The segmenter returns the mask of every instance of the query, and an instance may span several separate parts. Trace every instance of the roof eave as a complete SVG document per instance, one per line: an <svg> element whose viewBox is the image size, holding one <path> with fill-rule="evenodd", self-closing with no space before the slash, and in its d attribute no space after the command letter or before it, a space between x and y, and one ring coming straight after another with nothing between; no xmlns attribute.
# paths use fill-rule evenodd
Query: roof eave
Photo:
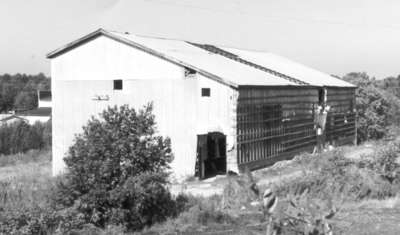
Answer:
<svg viewBox="0 0 400 235"><path fill-rule="evenodd" d="M98 37L98 36L107 34L107 30L106 32L105 30L101 28L97 30L84 36L65 45L52 51L46 55L46 58L50 58L48 59L54 58L62 54L79 46Z"/></svg>
<svg viewBox="0 0 400 235"><path fill-rule="evenodd" d="M313 85L308 85L290 84L284 84L282 85L239 85L238 88L251 88L255 87L260 88L290 88L288 89L294 88L298 88L300 89L305 88L309 89L311 88L315 88L316 89L321 87Z"/></svg>
<svg viewBox="0 0 400 235"><path fill-rule="evenodd" d="M238 84L233 83L213 74L181 61L163 54L152 49L139 44L127 39L120 37L105 30L101 28L85 36L80 38L57 49L47 54L45 57L51 59L63 54L71 50L100 36L105 36L109 38L141 50L145 52L163 59L182 67L186 67L194 70L200 74L209 78L213 80L228 86L234 89L238 89Z"/></svg>
<svg viewBox="0 0 400 235"><path fill-rule="evenodd" d="M354 85L339 86L327 85L326 85L322 87L331 88L337 88L352 89L357 89L358 87Z"/></svg>

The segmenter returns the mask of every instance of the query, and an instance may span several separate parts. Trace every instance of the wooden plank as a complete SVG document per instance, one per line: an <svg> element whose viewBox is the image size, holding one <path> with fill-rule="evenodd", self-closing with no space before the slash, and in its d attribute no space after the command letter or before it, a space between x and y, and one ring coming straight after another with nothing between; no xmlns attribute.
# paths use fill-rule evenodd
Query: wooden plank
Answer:
<svg viewBox="0 0 400 235"><path fill-rule="evenodd" d="M332 116L347 115L354 115L357 113L353 112L332 112L328 113L328 116Z"/></svg>
<svg viewBox="0 0 400 235"><path fill-rule="evenodd" d="M340 128L329 131L329 133L342 132L340 131L349 130L353 130L354 128L353 124L352 126L348 126L343 128Z"/></svg>
<svg viewBox="0 0 400 235"><path fill-rule="evenodd" d="M239 142L238 144L244 144L257 142L265 140L271 140L284 137L293 136L293 135L306 133L306 131L305 130L301 130L301 131L285 133L284 134L280 134L272 136L268 136L260 138L251 138L251 139Z"/></svg>
<svg viewBox="0 0 400 235"><path fill-rule="evenodd" d="M281 89L277 88L272 89L268 88L261 88L263 87L257 88L252 87L248 89L243 88L239 88L239 98L250 97L265 97L286 96L294 96L309 95L313 95L318 96L318 90L316 89L304 89L300 88L296 89L290 89L285 88Z"/></svg>
<svg viewBox="0 0 400 235"><path fill-rule="evenodd" d="M266 95L254 96L239 96L238 101L239 102L248 101L252 102L256 100L273 100L277 99L286 98L300 99L304 98L308 99L310 98L318 100L318 97L316 97L316 94L302 94L298 95L298 94L289 93L287 94L282 94L271 96Z"/></svg>
<svg viewBox="0 0 400 235"><path fill-rule="evenodd" d="M307 138L307 140L311 138L316 138L316 134L312 135L308 135L303 137L296 138L281 142L282 144L286 144L302 140L306 140Z"/></svg>
<svg viewBox="0 0 400 235"><path fill-rule="evenodd" d="M245 172L243 171L247 168L250 170L255 170L263 168L272 165L277 162L283 160L291 159L296 155L303 152L310 152L313 150L314 146L307 146L287 152L283 152L275 155L269 158L262 159L252 162L248 162L243 164L239 164L239 168L240 172Z"/></svg>
<svg viewBox="0 0 400 235"><path fill-rule="evenodd" d="M318 140L315 139L305 142L297 144L292 145L286 148L285 147L285 151L286 151L298 148L304 146L313 145L314 147L317 141Z"/></svg>

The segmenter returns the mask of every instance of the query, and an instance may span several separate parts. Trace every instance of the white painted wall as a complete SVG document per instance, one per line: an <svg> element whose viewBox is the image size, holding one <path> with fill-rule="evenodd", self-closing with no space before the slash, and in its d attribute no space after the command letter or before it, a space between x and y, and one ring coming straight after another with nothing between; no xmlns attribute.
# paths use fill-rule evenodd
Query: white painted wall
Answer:
<svg viewBox="0 0 400 235"><path fill-rule="evenodd" d="M52 80L102 80L125 79L179 79L183 78L183 68L161 59L155 57L145 52L134 49L129 46L104 36L101 36L51 60L51 73L57 77Z"/></svg>
<svg viewBox="0 0 400 235"><path fill-rule="evenodd" d="M28 124L32 125L36 123L37 122L45 123L50 120L50 116L20 116L23 118L27 120Z"/></svg>
<svg viewBox="0 0 400 235"><path fill-rule="evenodd" d="M100 37L51 60L52 75L52 96L53 106L52 110L53 134L53 174L57 174L64 169L63 157L72 143L74 134L79 133L91 115L96 115L108 106L127 104L138 109L148 102L153 101L158 131L161 135L170 137L175 158L172 164L172 168L177 178L187 175L193 175L195 166L197 143L197 134L203 134L209 131L220 131L224 133L231 131L232 123L232 100L235 96L236 91L226 86L199 75L189 79L184 78L184 69L176 65L153 56L105 37ZM123 79L123 91L113 91L113 79ZM211 97L201 97L201 87L211 88ZM108 96L109 100L97 101L92 98L97 95Z"/></svg>
<svg viewBox="0 0 400 235"><path fill-rule="evenodd" d="M38 105L39 109L41 107L52 107L52 101L44 101L39 99L38 101Z"/></svg>
<svg viewBox="0 0 400 235"><path fill-rule="evenodd" d="M199 99L197 105L198 112L197 121L197 134L204 134L216 131L224 133L227 137L227 169L235 172L239 172L237 161L237 152L236 145L237 135L236 122L237 114L236 109L237 105L238 91L203 76L199 76L199 85L198 92L201 92L201 88L211 88L210 97L201 97L201 93L198 94Z"/></svg>

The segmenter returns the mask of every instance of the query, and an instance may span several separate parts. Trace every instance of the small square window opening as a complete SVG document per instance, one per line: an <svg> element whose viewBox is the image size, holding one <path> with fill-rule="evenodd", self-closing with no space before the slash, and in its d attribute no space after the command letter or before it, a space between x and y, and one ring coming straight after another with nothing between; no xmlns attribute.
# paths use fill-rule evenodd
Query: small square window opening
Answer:
<svg viewBox="0 0 400 235"><path fill-rule="evenodd" d="M210 97L210 92L211 94L210 88L202 88L201 91L201 96L204 97Z"/></svg>
<svg viewBox="0 0 400 235"><path fill-rule="evenodd" d="M114 80L113 87L114 90L122 90L123 88L123 81L121 80Z"/></svg>

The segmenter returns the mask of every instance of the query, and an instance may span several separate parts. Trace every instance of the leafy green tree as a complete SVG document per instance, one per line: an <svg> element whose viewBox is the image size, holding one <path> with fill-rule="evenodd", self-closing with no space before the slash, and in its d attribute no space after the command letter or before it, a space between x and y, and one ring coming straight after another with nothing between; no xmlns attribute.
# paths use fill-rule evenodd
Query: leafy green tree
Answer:
<svg viewBox="0 0 400 235"><path fill-rule="evenodd" d="M155 134L155 121L152 112L152 104L137 112L125 105L120 107L108 108L100 114L100 118L92 117L83 129L83 133L76 136L74 143L70 148L67 156L64 160L67 166L67 172L58 187L56 202L64 208L74 208L83 215L86 222L99 226L104 226L108 224L123 224L127 229L137 230L162 220L176 213L175 203L166 187L169 165L173 157L171 151L169 138L165 139Z"/></svg>
<svg viewBox="0 0 400 235"><path fill-rule="evenodd" d="M35 104L37 98L36 93L37 90L50 90L51 85L50 83L50 79L46 77L43 73L40 73L36 75L17 74L11 75L8 74L0 75L0 113L7 112L14 109L23 107L21 109L36 107Z"/></svg>
<svg viewBox="0 0 400 235"><path fill-rule="evenodd" d="M9 138L10 138L10 147L11 145L10 152L13 153L24 152L30 149L30 145L29 140L31 139L32 135L29 124L23 121L19 121L12 125L13 130Z"/></svg>
<svg viewBox="0 0 400 235"><path fill-rule="evenodd" d="M10 83L6 83L1 86L1 91L0 96L1 94L0 100L1 104L0 106L1 110L6 111L12 110L14 102L14 100L18 93L18 87L17 87Z"/></svg>
<svg viewBox="0 0 400 235"><path fill-rule="evenodd" d="M43 130L43 134L42 136L45 148L46 147L51 147L52 145L52 119L50 119L50 120L46 122Z"/></svg>
<svg viewBox="0 0 400 235"><path fill-rule="evenodd" d="M352 83L358 86L356 93L356 108L358 112L357 126L358 142L364 141L370 139L377 139L381 138L386 134L388 126L391 124L392 118L391 120L393 110L397 109L397 102L389 98L389 95L383 90L377 87L375 78L371 78L365 73L348 73L343 79Z"/></svg>
<svg viewBox="0 0 400 235"><path fill-rule="evenodd" d="M28 91L21 91L23 92L19 92L15 99L13 107L17 110L28 110L36 108L38 104L37 99L37 94L36 92Z"/></svg>
<svg viewBox="0 0 400 235"><path fill-rule="evenodd" d="M400 75L396 77L390 77L380 80L376 80L376 83L378 87L394 95L398 98L400 98Z"/></svg>
<svg viewBox="0 0 400 235"><path fill-rule="evenodd" d="M33 125L30 125L23 121L17 121L10 124L5 124L0 126L0 154L12 154L25 152L31 149L38 149L47 148L51 146L51 121L45 124L38 122Z"/></svg>

